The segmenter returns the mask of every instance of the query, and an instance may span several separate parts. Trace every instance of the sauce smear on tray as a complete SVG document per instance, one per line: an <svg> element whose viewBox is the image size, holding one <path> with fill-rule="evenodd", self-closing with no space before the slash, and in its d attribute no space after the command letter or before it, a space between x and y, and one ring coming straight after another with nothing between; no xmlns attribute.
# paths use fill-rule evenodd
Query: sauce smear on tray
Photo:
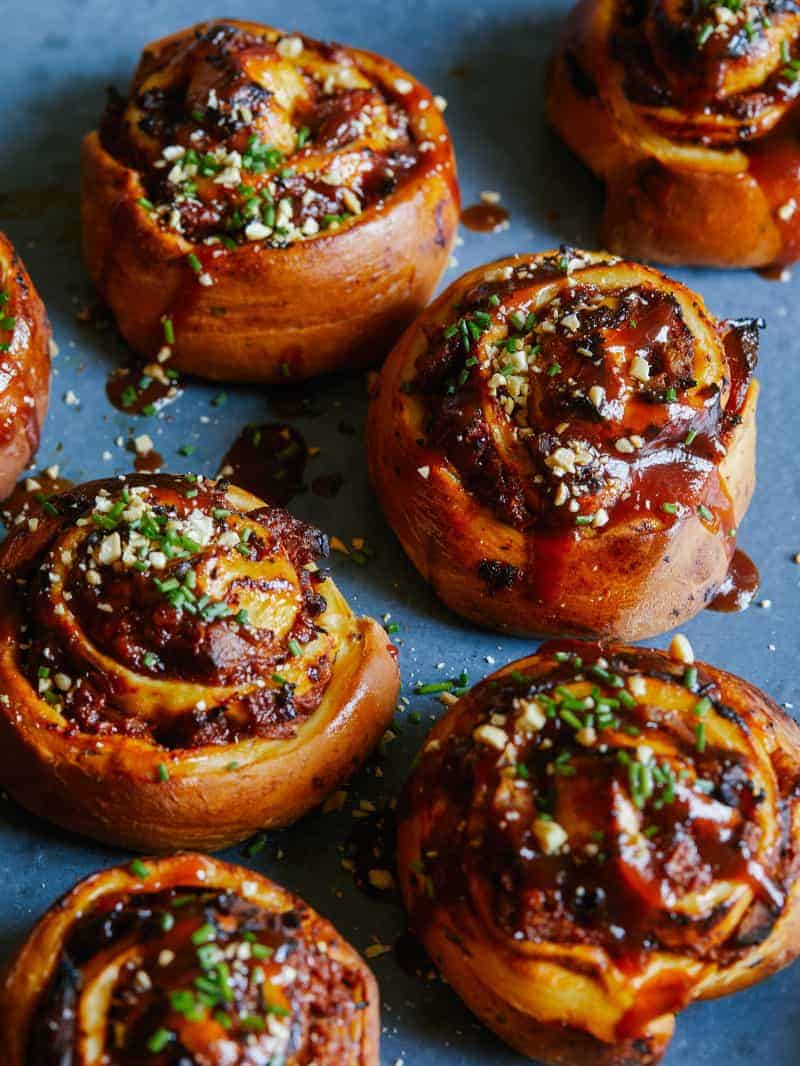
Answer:
<svg viewBox="0 0 800 1066"><path fill-rule="evenodd" d="M303 489L308 450L303 436L293 427L278 423L260 425L249 425L245 427L228 450L222 461L220 475L274 505L284 506Z"/></svg>
<svg viewBox="0 0 800 1066"><path fill-rule="evenodd" d="M731 561L727 576L715 595L708 605L708 609L724 613L733 613L745 610L749 605L758 590L760 583L760 575L757 567L745 552L737 548Z"/></svg>

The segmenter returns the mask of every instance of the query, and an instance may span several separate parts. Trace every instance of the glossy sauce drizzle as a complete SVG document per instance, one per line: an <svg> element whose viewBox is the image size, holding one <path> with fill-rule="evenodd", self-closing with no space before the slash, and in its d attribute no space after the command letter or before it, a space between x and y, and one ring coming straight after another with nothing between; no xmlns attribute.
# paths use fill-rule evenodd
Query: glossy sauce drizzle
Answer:
<svg viewBox="0 0 800 1066"><path fill-rule="evenodd" d="M671 900L727 880L747 883L775 921L785 900L780 870L748 856L742 841L756 839L760 805L757 766L735 748L722 749L704 732L675 730L655 706L630 695L629 677L638 674L668 681L663 662L644 653L634 659L613 659L600 668L587 659L570 671L565 664L536 679L519 672L479 685L453 713L460 719L448 739L422 759L407 796L408 808L432 827L423 836L421 869L411 868L420 890L411 913L414 929L423 932L433 910L447 900L459 906L477 878L485 887L498 926L513 939L601 944L623 968L638 969L649 951L660 946L715 952L715 922L689 921L677 931ZM499 713L508 739L515 733L504 713L532 701L545 720L540 732L519 731L514 738L512 773L499 758L495 736L476 738L475 727ZM690 724L706 715L726 714L713 680L701 674L688 681L675 669L676 692L690 685L700 711L686 710ZM573 699L569 688L579 676L594 691L593 724L588 728L582 698ZM641 811L637 840L631 843L628 811ZM548 845L554 823L571 846ZM679 1003L683 988L669 986Z"/></svg>

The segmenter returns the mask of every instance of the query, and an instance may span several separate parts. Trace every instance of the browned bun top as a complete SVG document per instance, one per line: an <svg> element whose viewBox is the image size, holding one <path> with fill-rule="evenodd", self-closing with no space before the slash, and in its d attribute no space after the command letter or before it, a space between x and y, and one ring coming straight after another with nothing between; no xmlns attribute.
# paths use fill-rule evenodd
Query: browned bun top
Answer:
<svg viewBox="0 0 800 1066"><path fill-rule="evenodd" d="M329 607L338 618L339 596L317 569L314 561L327 553L327 538L287 514L221 482L194 477L137 476L91 483L49 498L37 517L20 526L3 547L0 563L15 600L21 604L25 641L17 666L38 694L54 723L67 732L149 738L167 748L187 748L240 741L250 737L289 737L320 704L332 675L339 633Z"/></svg>
<svg viewBox="0 0 800 1066"><path fill-rule="evenodd" d="M201 272L212 255L256 239L278 248L341 227L389 197L425 160L433 164L439 146L424 139L424 112L431 99L408 77L387 78L387 72L367 54L245 21L207 22L147 47L127 98L112 99L100 130L103 144L117 160L139 172L143 188L142 204L162 230L211 247L199 267Z"/></svg>
<svg viewBox="0 0 800 1066"><path fill-rule="evenodd" d="M0 231L0 382L0 498L4 498L13 490L16 480L37 449L48 403L51 346L52 342L50 327L44 306L19 256L6 236Z"/></svg>
<svg viewBox="0 0 800 1066"><path fill-rule="evenodd" d="M702 664L683 666L658 651L552 641L537 654L493 675L460 700L434 729L409 784L403 820L417 825L410 881L412 920L423 935L435 915L448 910L471 946L475 928L513 957L539 959L602 974L601 958L630 981L626 1018L617 1019L617 1034L635 1031L653 1017L681 1008L712 969L734 966L766 941L788 912L798 876L796 795L800 776L796 750L786 747L785 716L758 691ZM612 1001L616 980L607 975L606 996ZM459 924L462 910L470 916L470 929ZM524 993L537 998L535 986Z"/></svg>
<svg viewBox="0 0 800 1066"><path fill-rule="evenodd" d="M445 457L465 486L502 520L519 529L574 531L582 537L600 535L603 528L636 518L643 532L667 528L696 512L711 530L727 534L735 525L731 498L717 475L732 430L738 422L757 355L757 323L716 322L698 298L657 271L621 260L564 248L560 253L509 260L474 274L455 304L421 324L428 340L402 387L423 404L422 442Z"/></svg>
<svg viewBox="0 0 800 1066"><path fill-rule="evenodd" d="M216 1066L281 1062L289 1066L373 1066L377 1061L377 992L366 965L332 927L298 898L252 872L189 853L160 860L135 860L128 868L108 870L82 882L42 919L24 947L6 983L3 1023L22 1025L3 1034L14 1066L62 1066L67 1061L81 1066L103 1061L128 1066L145 1062L157 1066L190 1061Z"/></svg>
<svg viewBox="0 0 800 1066"><path fill-rule="evenodd" d="M653 121L662 121L676 139L722 145L746 142L771 130L798 100L800 12L793 0L747 3L731 0L715 5L674 0L651 0L633 5L608 5L612 13L609 42L610 52L625 68L624 88L630 101L647 109Z"/></svg>

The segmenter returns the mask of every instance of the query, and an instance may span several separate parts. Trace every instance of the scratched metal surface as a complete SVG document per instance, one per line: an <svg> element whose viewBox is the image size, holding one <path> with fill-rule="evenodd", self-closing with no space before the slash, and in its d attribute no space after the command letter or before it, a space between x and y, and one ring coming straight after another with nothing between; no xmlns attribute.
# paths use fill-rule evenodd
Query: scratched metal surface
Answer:
<svg viewBox="0 0 800 1066"><path fill-rule="evenodd" d="M125 353L113 330L99 331L76 321L76 311L92 300L81 258L78 207L80 137L96 122L108 84L124 86L144 42L219 11L207 0L150 0L133 5L115 0L40 0L34 5L2 0L3 88L0 97L0 225L17 244L48 306L61 353L55 361L51 408L37 466L60 462L64 474L77 481L129 469L130 454L114 442L147 430L166 459L166 470L211 473L245 422L270 420L270 394L232 387L224 408L209 405L217 390L195 383L158 419L137 419L115 411L104 397L107 373ZM236 14L385 52L449 99L448 117L456 142L465 205L476 201L481 190L498 190L511 213L511 227L499 235L465 233L446 281L471 266L504 254L550 248L562 240L593 246L600 191L545 127L542 108L545 61L565 5L554 1L506 0L476 5L460 0L419 0L412 5L356 0L346 5L294 0L288 22L285 4L241 1ZM747 676L781 701L797 702L800 569L791 559L800 549L800 475L796 454L800 433L800 380L797 375L800 275L790 284L767 283L751 273L678 271L722 316L763 315L767 320L761 363L759 485L739 541L761 566L763 592L773 605L733 616L705 613L684 628L702 657ZM368 485L362 445L366 398L364 377L344 376L313 387L324 414L294 421L310 445L322 448L309 473L344 473L345 486L331 502L305 492L292 503L297 513L346 541L363 535L378 553L364 569L339 556L333 558L333 574L359 611L400 622L401 667L407 695L415 683L468 670L471 680L531 649L530 641L501 639L462 624L440 606L407 562L378 511ZM351 783L348 810L332 815L313 814L248 860L239 848L227 853L298 891L362 949L375 940L391 945L405 924L399 905L362 896L339 863L353 804L364 798L379 804L397 793L420 741L440 707L431 697L415 697L410 706L422 714L419 725L408 721L380 764L374 762ZM795 1066L800 1035L800 967L796 966L739 997L687 1010L666 1059L668 1066L737 1066L756 1061ZM474 1021L445 984L407 977L391 951L373 962L383 997L383 1063L422 1066L491 1063L504 1066L523 1062ZM0 802L0 950L4 957L42 911L79 877L127 857L36 821L5 799ZM186 442L198 446L190 460L177 453ZM357 428L353 436L338 429L343 418ZM63 402L71 388L80 405Z"/></svg>

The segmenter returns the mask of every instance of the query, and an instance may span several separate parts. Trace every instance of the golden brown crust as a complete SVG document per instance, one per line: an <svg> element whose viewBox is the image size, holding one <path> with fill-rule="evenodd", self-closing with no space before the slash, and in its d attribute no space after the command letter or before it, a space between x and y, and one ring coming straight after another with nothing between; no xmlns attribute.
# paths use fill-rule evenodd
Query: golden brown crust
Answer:
<svg viewBox="0 0 800 1066"><path fill-rule="evenodd" d="M64 1061L63 1053L77 1066L101 1061L111 1035L115 1034L114 1063L149 1061L158 1066L177 1048L199 1055L211 1066L223 1066L235 1049L250 1055L241 1062L262 1061L257 1055L277 1055L290 1066L313 1059L322 1066L377 1066L379 1059L379 1003L376 981L364 961L328 922L288 891L252 871L197 854L183 853L101 871L79 883L43 916L7 968L0 997L0 1030L7 1066L47 1066ZM196 993L194 974L209 992ZM108 915L101 929L98 917Z"/></svg>
<svg viewBox="0 0 800 1066"><path fill-rule="evenodd" d="M172 363L180 369L219 379L280 382L377 361L429 298L447 262L458 219L459 201L453 152L447 129L430 93L405 72L378 55L282 34L254 23L231 20L223 24L205 23L148 46L134 80L130 100L84 141L83 237L90 274L134 350L150 358L165 344L163 318L173 323ZM189 179L200 190L182 198L184 163L158 156L193 148L222 153L207 174ZM181 96L182 118L171 126L147 110L142 93L165 84ZM273 188L257 231L250 228L239 190ZM286 200L294 213L280 233L274 212ZM207 85L209 50L218 57L221 74ZM279 154L247 162L253 135L263 151ZM174 182L164 182L164 164L181 170ZM197 113L198 92L210 86Z"/></svg>
<svg viewBox="0 0 800 1066"><path fill-rule="evenodd" d="M448 981L485 1023L519 1051L557 1066L645 1064L658 1062L670 1041L677 1012L693 999L712 998L747 987L783 967L800 953L800 830L798 728L766 695L740 679L702 663L686 666L648 649L554 641L492 675L454 705L432 730L406 791L398 832L398 869L413 927Z"/></svg>
<svg viewBox="0 0 800 1066"><path fill-rule="evenodd" d="M20 258L5 235L0 231L0 367L2 371L3 388L0 397L0 498L5 498L11 493L20 474L36 452L47 408L49 391L51 331L44 306Z"/></svg>
<svg viewBox="0 0 800 1066"><path fill-rule="evenodd" d="M48 511L8 539L0 551L2 619L0 623L0 775L7 792L32 811L76 831L128 847L155 850L191 846L217 849L262 828L289 824L318 803L368 755L391 719L400 683L396 662L383 629L370 619L356 619L331 580L316 571L313 556L328 549L325 538L282 512L223 482L142 476L91 484L50 499ZM120 514L120 494L125 490L129 501Z"/></svg>
<svg viewBox="0 0 800 1066"><path fill-rule="evenodd" d="M649 0L632 16L620 0L583 0L571 11L551 66L548 99L549 119L570 148L606 183L607 199L603 225L603 243L612 250L641 259L724 267L762 267L790 263L800 257L800 146L798 139L798 48L800 20L791 5L768 11L765 3L692 9L663 0Z"/></svg>
<svg viewBox="0 0 800 1066"><path fill-rule="evenodd" d="M756 383L751 380L757 342L755 323L716 322L698 296L653 269L601 255L569 251L513 258L473 270L452 285L405 334L386 362L375 389L368 422L368 454L372 480L389 521L414 564L451 608L477 623L526 635L548 633L639 638L665 631L701 610L724 578L736 544L733 534L748 506L754 485Z"/></svg>

